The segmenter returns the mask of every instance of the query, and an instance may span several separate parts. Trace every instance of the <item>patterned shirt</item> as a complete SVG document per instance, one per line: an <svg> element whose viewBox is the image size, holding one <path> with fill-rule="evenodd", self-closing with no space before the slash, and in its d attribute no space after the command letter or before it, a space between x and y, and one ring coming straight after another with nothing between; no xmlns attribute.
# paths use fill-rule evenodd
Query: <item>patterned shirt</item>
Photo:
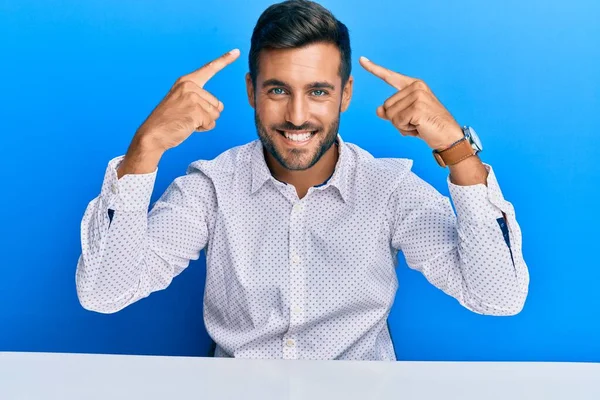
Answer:
<svg viewBox="0 0 600 400"><path fill-rule="evenodd" d="M345 142L338 136L339 157L332 175L324 184L309 188L303 199L298 197L295 187L274 179L266 163L262 143L259 139L227 150L214 159L191 162L185 174L175 179L151 208L150 201L158 169L148 174L130 174L117 179L117 169L124 155L109 161L100 193L86 208L81 225L81 251L76 274L77 295L84 309L111 314L170 285L171 281L205 250L207 273L203 308L206 329L216 344L215 356L250 358L396 360L387 320L399 284L395 269L400 255L432 284L474 312L491 315L513 315L521 311L528 293L529 273L521 252L521 234L512 204L504 199L491 166L484 164L489 173L486 185L458 186L447 180L456 214L449 200L411 171L412 161L404 158L376 158L355 144Z"/></svg>

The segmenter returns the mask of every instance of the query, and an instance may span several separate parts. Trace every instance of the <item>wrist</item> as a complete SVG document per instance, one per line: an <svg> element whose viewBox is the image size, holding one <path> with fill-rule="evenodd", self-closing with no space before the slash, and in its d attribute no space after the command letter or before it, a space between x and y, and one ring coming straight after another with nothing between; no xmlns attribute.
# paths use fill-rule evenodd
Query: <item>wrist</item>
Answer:
<svg viewBox="0 0 600 400"><path fill-rule="evenodd" d="M442 167L447 167L458 163L470 157L478 154L483 149L479 138L474 129L469 126L465 126L459 129L462 131L462 137L458 138L458 133L455 137L458 139L445 147L443 145L438 148L433 150L433 155L437 163Z"/></svg>
<svg viewBox="0 0 600 400"><path fill-rule="evenodd" d="M159 137L151 134L147 134L143 135L138 139L140 151L142 151L148 155L158 155L162 156L169 148L165 146L164 141L160 140Z"/></svg>
<svg viewBox="0 0 600 400"><path fill-rule="evenodd" d="M478 156L474 155L463 160L455 164L449 166L450 174L450 181L457 186L470 186L478 184L482 184L487 185L488 170L485 167Z"/></svg>
<svg viewBox="0 0 600 400"><path fill-rule="evenodd" d="M165 151L156 145L154 140L149 135L138 135L136 134L118 170L118 178L128 174L147 174L155 171Z"/></svg>
<svg viewBox="0 0 600 400"><path fill-rule="evenodd" d="M130 148L136 151L141 152L145 154L164 154L168 149L160 139L160 135L155 133L154 131L146 130L137 131L132 140Z"/></svg>
<svg viewBox="0 0 600 400"><path fill-rule="evenodd" d="M436 151L442 151L447 149L451 147L457 143L461 140L465 138L464 132L458 125L457 128L452 130L445 138L439 141L436 145L432 146L432 149Z"/></svg>

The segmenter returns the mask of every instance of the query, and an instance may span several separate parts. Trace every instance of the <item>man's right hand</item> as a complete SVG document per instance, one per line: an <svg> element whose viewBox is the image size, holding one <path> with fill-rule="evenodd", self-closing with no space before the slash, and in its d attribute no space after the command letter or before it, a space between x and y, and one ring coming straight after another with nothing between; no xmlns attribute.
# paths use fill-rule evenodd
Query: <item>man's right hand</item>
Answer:
<svg viewBox="0 0 600 400"><path fill-rule="evenodd" d="M185 76L179 78L167 94L139 128L135 135L124 159L119 168L118 177L131 173L149 173L155 170L162 155L167 150L175 147L183 142L195 131L208 131L216 127L216 122L224 108L223 103L207 91L203 87L214 75L237 59L240 54L239 50L235 49Z"/></svg>

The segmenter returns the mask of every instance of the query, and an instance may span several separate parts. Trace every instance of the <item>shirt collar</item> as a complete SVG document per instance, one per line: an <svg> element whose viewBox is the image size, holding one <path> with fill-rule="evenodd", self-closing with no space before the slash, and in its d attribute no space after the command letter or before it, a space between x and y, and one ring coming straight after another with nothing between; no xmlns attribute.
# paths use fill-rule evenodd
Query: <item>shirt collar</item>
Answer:
<svg viewBox="0 0 600 400"><path fill-rule="evenodd" d="M351 162L348 148L338 132L337 139L339 156L333 174L328 181L323 187L330 185L337 188L344 202L348 201L349 179L350 175L348 171ZM261 188L267 180L276 180L272 175L266 163L264 155L264 148L260 139L257 139L252 150L251 161L252 178L251 193L253 194Z"/></svg>

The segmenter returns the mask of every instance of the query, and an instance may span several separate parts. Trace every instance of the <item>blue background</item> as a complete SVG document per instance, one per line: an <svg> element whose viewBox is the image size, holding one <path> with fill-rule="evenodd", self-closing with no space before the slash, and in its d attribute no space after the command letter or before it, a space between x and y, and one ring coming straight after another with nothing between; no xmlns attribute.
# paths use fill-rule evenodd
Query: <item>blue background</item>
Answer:
<svg viewBox="0 0 600 400"><path fill-rule="evenodd" d="M600 86L600 2L592 1L387 1L323 1L350 29L354 55L355 94L349 110L342 117L341 136L380 157L407 157L415 160L414 170L446 195L446 172L436 166L426 145L417 139L403 137L388 123L377 118L374 109L395 91L359 67L360 54L405 74L424 79L460 123L474 126L484 141L483 161L493 164L506 198L514 204L523 233L524 254L531 273L530 295L522 314L509 318L484 317L468 312L401 263L398 272L401 285L390 321L398 358L404 360L519 360L600 361L600 305L598 245ZM40 2L0 0L0 164L2 221L0 225L0 350L179 355L206 355L211 344L202 324L202 305L205 265L203 260L194 263L166 289L114 315L100 315L83 310L76 299L74 275L79 249L79 223L87 203L98 194L108 160L125 152L135 130L177 78L236 46L242 50L242 58L214 78L206 87L227 105L215 131L195 135L163 158L153 200L195 159L211 159L226 149L256 139L252 112L245 98L244 82L251 29L268 1L129 1L103 0Z"/></svg>

